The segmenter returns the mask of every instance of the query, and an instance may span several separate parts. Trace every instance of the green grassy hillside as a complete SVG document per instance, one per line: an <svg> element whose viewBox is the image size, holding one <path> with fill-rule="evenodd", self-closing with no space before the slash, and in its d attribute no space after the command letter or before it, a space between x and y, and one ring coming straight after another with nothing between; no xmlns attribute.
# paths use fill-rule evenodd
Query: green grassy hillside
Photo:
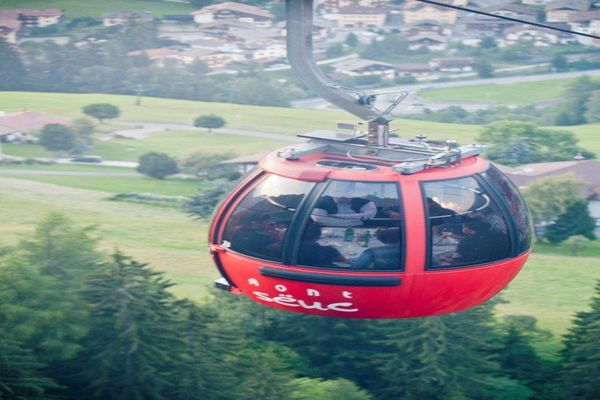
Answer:
<svg viewBox="0 0 600 400"><path fill-rule="evenodd" d="M144 98L142 106L135 106L135 97L129 96L94 94L74 94L11 92L0 92L0 110L8 112L26 109L51 113L74 118L83 116L81 108L90 103L107 102L119 106L122 112L120 121L172 123L190 125L198 115L215 113L226 119L227 125L223 132L212 136L186 131L169 131L138 141L120 139L98 144L93 153L117 160L135 160L142 153L149 150L162 151L181 157L198 150L217 152L227 149L234 142L237 154L250 154L280 147L286 143L263 139L235 136L225 136L227 128L251 130L294 135L320 129L335 129L337 122L357 122L357 118L345 112L337 111L304 110L287 108L267 107L154 98ZM432 139L444 139L453 138L464 144L475 142L481 126L398 119L393 121L392 127L397 129L396 133L402 136L411 137L423 133ZM557 128L575 133L582 145L600 157L600 124ZM42 157L52 155L37 146L18 146L4 145L4 151L8 154L29 157Z"/></svg>
<svg viewBox="0 0 600 400"><path fill-rule="evenodd" d="M130 12L137 12L148 11L152 12L154 16L161 16L167 14L187 14L198 8L186 3L176 1L162 0L102 0L100 1L88 0L0 0L0 8L60 8L65 10L65 19L72 19L78 17L101 17L104 13L125 11Z"/></svg>
<svg viewBox="0 0 600 400"><path fill-rule="evenodd" d="M574 79L562 79L558 80L537 81L508 84L492 84L435 89L427 89L419 92L418 96L428 100L449 101L482 102L488 102L503 105L517 105L521 106L534 104L541 101L557 98L561 96Z"/></svg>

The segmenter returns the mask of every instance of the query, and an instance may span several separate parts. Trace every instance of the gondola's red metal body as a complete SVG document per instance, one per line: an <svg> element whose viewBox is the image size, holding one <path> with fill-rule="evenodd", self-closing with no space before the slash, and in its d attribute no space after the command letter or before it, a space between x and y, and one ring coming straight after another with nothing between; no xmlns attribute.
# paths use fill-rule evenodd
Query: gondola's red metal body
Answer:
<svg viewBox="0 0 600 400"><path fill-rule="evenodd" d="M510 249L501 259L481 264L431 268L431 239L427 221L428 213L423 184L428 182L451 181L465 177L484 176L491 166L489 162L477 156L466 157L451 165L431 168L412 174L404 174L384 163L369 171L319 165L320 161L333 158L331 154L315 153L293 160L281 157L281 151L275 151L260 161L259 169L244 180L223 203L216 214L210 232L210 249L215 262L226 281L225 285L230 291L243 294L264 305L290 311L327 316L361 318L395 318L418 317L461 311L485 302L499 292L516 276L528 257L531 241L531 224L517 190L500 177L505 189L496 191L497 201L503 203L504 214L512 233ZM318 268L272 261L242 254L223 245L223 236L227 223L238 206L253 190L270 176L278 176L302 182L313 182L317 188L329 181L394 183L398 188L403 215L402 222L405 240L400 244L403 262L398 271L358 270L343 268ZM301 241L304 230L288 226L285 248L292 249L289 245ZM336 159L356 164L369 161L368 157L357 159L336 155ZM292 224L306 224L306 218L294 217Z"/></svg>

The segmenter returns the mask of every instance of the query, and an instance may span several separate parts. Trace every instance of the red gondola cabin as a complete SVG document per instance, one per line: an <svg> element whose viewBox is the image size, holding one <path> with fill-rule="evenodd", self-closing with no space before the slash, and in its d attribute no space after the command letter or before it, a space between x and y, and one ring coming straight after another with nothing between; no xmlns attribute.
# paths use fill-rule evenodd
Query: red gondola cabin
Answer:
<svg viewBox="0 0 600 400"><path fill-rule="evenodd" d="M516 188L496 167L478 156L481 146L457 147L416 139L391 141L385 148L367 147L367 141L357 136L320 132L308 136L308 144L273 152L261 161L258 169L244 180L223 203L216 214L210 232L210 251L222 276L222 287L245 295L262 304L284 310L327 316L362 318L398 318L427 316L464 310L487 301L508 284L520 270L529 254L532 240L532 226L527 208Z"/></svg>

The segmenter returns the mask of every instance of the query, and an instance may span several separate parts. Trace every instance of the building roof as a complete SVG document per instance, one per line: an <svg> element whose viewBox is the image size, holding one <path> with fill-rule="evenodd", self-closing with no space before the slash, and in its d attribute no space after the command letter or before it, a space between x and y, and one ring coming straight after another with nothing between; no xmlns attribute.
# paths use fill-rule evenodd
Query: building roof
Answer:
<svg viewBox="0 0 600 400"><path fill-rule="evenodd" d="M429 64L415 63L403 63L401 64L396 64L396 68L398 71L405 72L431 72L431 68Z"/></svg>
<svg viewBox="0 0 600 400"><path fill-rule="evenodd" d="M600 196L600 161L594 160L590 160L576 161L571 161L526 164L513 168L502 166L501 170L518 186L526 186L539 179L570 174L585 184L584 195L589 196Z"/></svg>
<svg viewBox="0 0 600 400"><path fill-rule="evenodd" d="M173 49L166 47L162 47L164 48L159 48L140 50L127 52L128 56L146 56L151 59L155 58L159 58L166 57L172 55L176 53Z"/></svg>
<svg viewBox="0 0 600 400"><path fill-rule="evenodd" d="M457 11L456 10L445 7L427 3L417 2L412 2L410 3L406 3L405 6L404 11L407 12L416 12L421 10L425 8L433 8L438 11L444 13L456 13Z"/></svg>
<svg viewBox="0 0 600 400"><path fill-rule="evenodd" d="M338 14L344 14L349 15L347 14L355 15L360 14L358 15L368 14L372 15L379 14L387 14L387 10L385 8L377 7L369 7L353 6L350 6L339 9Z"/></svg>
<svg viewBox="0 0 600 400"><path fill-rule="evenodd" d="M387 67L394 68L394 65L378 61L356 58L358 59L353 59L342 61L331 66L335 69L339 71L348 70L350 71L362 69L374 65L378 65Z"/></svg>
<svg viewBox="0 0 600 400"><path fill-rule="evenodd" d="M590 11L576 12L569 15L569 22L590 22L596 20L600 20L600 10L592 10L594 11Z"/></svg>
<svg viewBox="0 0 600 400"><path fill-rule="evenodd" d="M515 4L508 4L500 6L494 6L484 11L494 13L505 11L511 12L516 14L520 14L534 17L538 15L538 10L534 8L526 6Z"/></svg>
<svg viewBox="0 0 600 400"><path fill-rule="evenodd" d="M21 26L21 22L19 20L7 19L1 17L3 16L0 16L0 27L2 27L6 28L11 31L15 31L16 32L20 30Z"/></svg>
<svg viewBox="0 0 600 400"><path fill-rule="evenodd" d="M449 57L445 58L435 58L431 60L431 63L435 63L441 66L446 67L460 67L472 65L474 63L474 59L470 57Z"/></svg>
<svg viewBox="0 0 600 400"><path fill-rule="evenodd" d="M210 5L202 8L196 11L192 12L192 15L206 14L224 10L229 10L271 19L273 16L272 14L258 7L240 3L232 2L224 2Z"/></svg>
<svg viewBox="0 0 600 400"><path fill-rule="evenodd" d="M592 3L592 0L554 0L546 5L545 10L547 11L562 10L560 9L568 10L581 11L585 11L589 10Z"/></svg>
<svg viewBox="0 0 600 400"><path fill-rule="evenodd" d="M428 40L437 42L441 43L445 43L448 41L448 37L437 33L435 32L431 32L423 31L409 37L408 36L408 41L411 42L415 42L424 40Z"/></svg>
<svg viewBox="0 0 600 400"><path fill-rule="evenodd" d="M15 131L28 132L36 131L41 129L48 124L68 124L71 122L69 118L33 111L24 111L20 112L12 113L0 116L0 127L12 129Z"/></svg>

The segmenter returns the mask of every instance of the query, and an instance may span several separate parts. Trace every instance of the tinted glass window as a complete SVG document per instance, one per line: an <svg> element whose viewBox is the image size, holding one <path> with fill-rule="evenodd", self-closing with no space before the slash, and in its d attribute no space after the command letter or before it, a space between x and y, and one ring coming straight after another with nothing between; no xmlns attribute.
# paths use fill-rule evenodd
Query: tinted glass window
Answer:
<svg viewBox="0 0 600 400"><path fill-rule="evenodd" d="M445 268L481 264L509 257L510 253L510 238L507 224L498 206L473 177L424 183L424 188L430 235L430 268Z"/></svg>
<svg viewBox="0 0 600 400"><path fill-rule="evenodd" d="M402 217L396 183L363 182L331 181L311 212L310 218L302 237L298 261L301 265L321 267L335 267L362 270L402 270L401 244L402 240Z"/></svg>
<svg viewBox="0 0 600 400"><path fill-rule="evenodd" d="M508 209L514 222L517 233L518 240L517 249L518 253L522 253L526 251L531 247L533 236L532 224L530 215L526 205L522 197L513 183L501 172L493 164L482 176L497 190L504 199Z"/></svg>
<svg viewBox="0 0 600 400"><path fill-rule="evenodd" d="M232 250L251 256L276 261L281 261L283 244L290 223L297 209L304 197L312 187L312 183L294 180L273 175L258 184L240 203L230 217L223 236L224 240L229 242Z"/></svg>

